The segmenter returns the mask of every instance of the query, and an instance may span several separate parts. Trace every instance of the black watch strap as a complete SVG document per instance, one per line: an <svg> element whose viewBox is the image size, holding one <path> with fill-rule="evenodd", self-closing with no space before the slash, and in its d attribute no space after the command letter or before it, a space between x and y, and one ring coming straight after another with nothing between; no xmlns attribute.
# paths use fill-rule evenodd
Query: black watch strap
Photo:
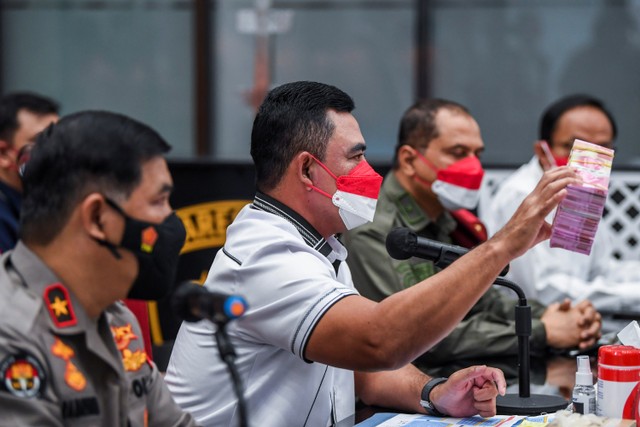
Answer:
<svg viewBox="0 0 640 427"><path fill-rule="evenodd" d="M433 378L426 383L421 393L421 398L420 403L427 413L429 415L441 417L446 415L437 410L433 404L430 399L430 394L433 388L442 383L447 381L448 378L444 377L436 377L438 378Z"/></svg>

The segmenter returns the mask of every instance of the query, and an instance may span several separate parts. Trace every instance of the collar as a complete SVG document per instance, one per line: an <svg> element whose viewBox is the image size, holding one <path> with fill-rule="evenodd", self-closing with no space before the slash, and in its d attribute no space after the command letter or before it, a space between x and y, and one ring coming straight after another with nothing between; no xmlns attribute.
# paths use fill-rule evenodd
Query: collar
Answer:
<svg viewBox="0 0 640 427"><path fill-rule="evenodd" d="M442 230L444 233L449 234L456 228L456 222L449 212L445 210L442 215L434 221L429 217L425 213L417 203L411 194L404 189L396 178L392 169L386 176L383 185L382 190L387 198L395 205L399 216L404 225L412 231L419 232L423 230L431 224L433 224Z"/></svg>
<svg viewBox="0 0 640 427"><path fill-rule="evenodd" d="M59 334L67 335L80 333L96 325L97 321L89 318L75 296L36 254L31 251L23 242L19 241L12 253L9 255L11 264L20 278L23 285L33 294L41 298L48 315L50 325L52 330Z"/></svg>
<svg viewBox="0 0 640 427"><path fill-rule="evenodd" d="M319 232L300 215L289 207L275 199L263 193L258 191L251 206L251 208L267 212L283 218L294 226L300 234L307 245L316 250L333 262L337 259L341 259L340 252L344 250L346 258L346 249L335 239L333 246L336 246L336 253L329 242L321 236Z"/></svg>

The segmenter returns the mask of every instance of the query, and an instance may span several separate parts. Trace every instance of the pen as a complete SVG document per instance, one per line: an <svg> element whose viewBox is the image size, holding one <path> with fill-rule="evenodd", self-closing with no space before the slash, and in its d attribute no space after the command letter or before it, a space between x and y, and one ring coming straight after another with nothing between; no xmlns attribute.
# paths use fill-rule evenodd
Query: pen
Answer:
<svg viewBox="0 0 640 427"><path fill-rule="evenodd" d="M550 149L547 142L543 140L542 142L541 140L541 145L543 152L544 152L547 159L550 164L550 168L554 168L558 166L557 165L553 156L551 153Z"/></svg>

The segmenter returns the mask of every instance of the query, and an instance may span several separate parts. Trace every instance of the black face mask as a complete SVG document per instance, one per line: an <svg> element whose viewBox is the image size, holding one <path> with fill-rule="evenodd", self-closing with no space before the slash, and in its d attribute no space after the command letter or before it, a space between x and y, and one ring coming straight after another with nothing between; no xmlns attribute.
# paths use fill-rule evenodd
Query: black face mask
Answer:
<svg viewBox="0 0 640 427"><path fill-rule="evenodd" d="M170 214L162 223L156 224L134 219L129 216L113 201L105 197L106 202L123 216L125 220L125 229L120 246L104 240L97 240L99 244L106 246L118 260L121 256L117 248L123 248L132 252L138 261L139 269L137 277L129 291L128 299L157 300L163 298L172 290L175 280L179 254L186 237L186 231L181 221L175 213Z"/></svg>

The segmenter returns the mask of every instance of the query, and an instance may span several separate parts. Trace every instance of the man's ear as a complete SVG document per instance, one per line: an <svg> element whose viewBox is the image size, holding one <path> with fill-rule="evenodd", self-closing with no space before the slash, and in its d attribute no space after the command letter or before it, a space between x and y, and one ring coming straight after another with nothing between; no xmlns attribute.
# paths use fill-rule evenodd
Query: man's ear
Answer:
<svg viewBox="0 0 640 427"><path fill-rule="evenodd" d="M408 176L412 176L416 173L413 164L417 156L415 149L408 145L402 145L398 150L397 157L398 167L398 171Z"/></svg>
<svg viewBox="0 0 640 427"><path fill-rule="evenodd" d="M305 151L298 154L295 159L297 174L301 182L304 184L307 189L311 189L313 182L311 168L314 162L314 160L310 153Z"/></svg>
<svg viewBox="0 0 640 427"><path fill-rule="evenodd" d="M85 231L89 236L99 240L106 240L105 223L108 212L108 207L102 195L98 193L91 193L81 202L80 209L80 215L82 224Z"/></svg>
<svg viewBox="0 0 640 427"><path fill-rule="evenodd" d="M10 155L11 149L13 148L11 144L6 140L0 139L0 168L6 169L11 166L15 165L15 158Z"/></svg>

